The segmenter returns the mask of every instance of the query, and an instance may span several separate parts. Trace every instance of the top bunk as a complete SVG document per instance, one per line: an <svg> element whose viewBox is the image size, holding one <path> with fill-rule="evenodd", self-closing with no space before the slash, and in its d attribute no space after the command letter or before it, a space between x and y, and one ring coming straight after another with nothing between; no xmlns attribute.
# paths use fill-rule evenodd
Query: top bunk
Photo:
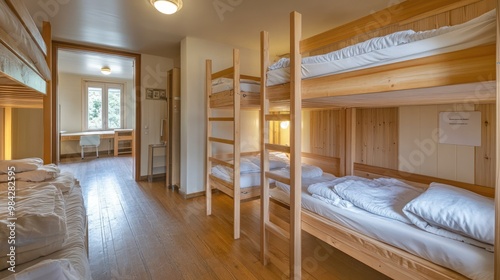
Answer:
<svg viewBox="0 0 500 280"><path fill-rule="evenodd" d="M238 49L233 49L233 65L230 67L214 73L212 67L212 60L206 60L206 94L211 108L233 108L236 104L235 97L239 96L240 101L238 105L242 108L259 108L260 104L260 77L241 74L240 65L240 53Z"/></svg>
<svg viewBox="0 0 500 280"><path fill-rule="evenodd" d="M39 31L36 25L23 2L15 0L0 0L0 7L0 107L12 107L43 108L43 98L47 93L47 83L51 78L51 71L49 65L50 57L51 29L49 23L44 22L42 32Z"/></svg>
<svg viewBox="0 0 500 280"><path fill-rule="evenodd" d="M496 33L496 22L495 1L489 0L453 1L448 0L432 1L408 0L401 3L309 38L301 40L301 16L297 13L292 13L291 22L291 46L295 45L299 56L291 52L290 57L300 57L296 63L284 57L272 65L266 61L262 61L266 71L262 82L267 85L266 89L271 101L280 101L289 98L291 74L301 80L301 94L303 107L381 107L407 105L441 104L461 102L476 103L489 103L495 101ZM269 42L262 42L262 54L269 53Z"/></svg>

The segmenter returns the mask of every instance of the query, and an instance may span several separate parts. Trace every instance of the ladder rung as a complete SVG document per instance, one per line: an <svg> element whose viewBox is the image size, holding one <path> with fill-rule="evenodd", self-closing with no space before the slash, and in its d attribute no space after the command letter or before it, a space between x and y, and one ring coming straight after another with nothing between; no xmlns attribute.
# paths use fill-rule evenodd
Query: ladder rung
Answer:
<svg viewBox="0 0 500 280"><path fill-rule="evenodd" d="M265 225L265 229L274 234L285 241L288 241L290 238L290 233L271 222L267 222Z"/></svg>
<svg viewBox="0 0 500 280"><path fill-rule="evenodd" d="M209 118L209 121L234 121L234 118L230 117L225 118L221 117L213 117Z"/></svg>
<svg viewBox="0 0 500 280"><path fill-rule="evenodd" d="M209 141L214 142L222 143L227 144L234 145L234 141L233 140L218 138L213 137L209 137Z"/></svg>
<svg viewBox="0 0 500 280"><path fill-rule="evenodd" d="M210 161L219 165L227 166L228 167L234 169L234 164L232 164L226 161L212 157L209 157L209 161Z"/></svg>
<svg viewBox="0 0 500 280"><path fill-rule="evenodd" d="M270 114L265 116L266 121L290 121L290 114Z"/></svg>
<svg viewBox="0 0 500 280"><path fill-rule="evenodd" d="M269 171L265 173L267 177L276 181L278 181L285 184L290 185L290 178L284 177L275 173Z"/></svg>
<svg viewBox="0 0 500 280"><path fill-rule="evenodd" d="M286 153L290 153L290 147L288 146L266 143L268 144L265 144L266 149L270 150L275 151Z"/></svg>

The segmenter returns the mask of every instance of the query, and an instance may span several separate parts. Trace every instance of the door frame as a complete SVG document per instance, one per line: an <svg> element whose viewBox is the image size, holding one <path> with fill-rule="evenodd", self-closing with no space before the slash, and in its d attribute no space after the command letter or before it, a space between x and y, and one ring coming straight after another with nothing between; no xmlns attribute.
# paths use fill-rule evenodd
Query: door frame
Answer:
<svg viewBox="0 0 500 280"><path fill-rule="evenodd" d="M53 139L52 148L55 154L57 152L60 144L59 131L60 130L57 124L58 92L58 50L68 50L84 52L102 53L103 54L120 56L130 58L134 60L134 76L135 98L135 112L134 145L135 154L133 156L133 177L135 181L140 181L141 151L141 107L142 102L141 97L141 55L134 53L83 45L58 41L53 41L52 44L52 106L53 110L52 115Z"/></svg>

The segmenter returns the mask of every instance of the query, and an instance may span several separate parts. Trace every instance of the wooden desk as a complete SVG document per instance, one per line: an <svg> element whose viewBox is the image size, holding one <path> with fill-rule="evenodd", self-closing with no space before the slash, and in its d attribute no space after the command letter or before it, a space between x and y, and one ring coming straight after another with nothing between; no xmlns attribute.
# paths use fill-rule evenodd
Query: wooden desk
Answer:
<svg viewBox="0 0 500 280"><path fill-rule="evenodd" d="M130 141L131 145L130 146L132 154L134 153L133 129L115 129L117 130L103 131L96 131L74 132L69 133L65 132L60 134L60 142L67 141L80 141L80 136L89 135L100 135L101 140L106 139L112 140L113 144L114 156L118 155L118 149L120 141Z"/></svg>

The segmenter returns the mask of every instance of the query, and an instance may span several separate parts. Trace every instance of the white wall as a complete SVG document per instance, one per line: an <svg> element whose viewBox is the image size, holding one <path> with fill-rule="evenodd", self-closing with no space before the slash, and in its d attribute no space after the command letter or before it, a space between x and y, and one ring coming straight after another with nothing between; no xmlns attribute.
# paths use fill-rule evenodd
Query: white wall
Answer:
<svg viewBox="0 0 500 280"><path fill-rule="evenodd" d="M206 59L212 59L213 68L214 72L232 66L232 56L233 46L213 42L196 38L188 37L182 40L181 45L181 173L180 192L186 195L201 192L205 189L204 183L205 173L205 157L206 127L205 123L206 113L205 96L204 92L205 62ZM240 48L241 68L241 73L251 75L259 76L260 58L259 51L254 51Z"/></svg>
<svg viewBox="0 0 500 280"><path fill-rule="evenodd" d="M462 105L441 105L419 106L410 106L400 107L399 112L399 169L404 171L459 181L470 183L474 183L474 163L475 161L474 146L469 146L445 144L439 144L438 132L439 112L448 111L473 111L475 107L471 106L466 108Z"/></svg>
<svg viewBox="0 0 500 280"><path fill-rule="evenodd" d="M156 100L146 99L146 88L167 89L167 71L173 68L173 59L143 54L141 56L141 105L141 120L142 124L141 129L141 159L140 176L147 176L148 172L148 149L150 144L157 144L161 143L160 136L161 119L167 118L167 104L165 100Z"/></svg>
<svg viewBox="0 0 500 280"><path fill-rule="evenodd" d="M60 130L68 132L76 132L83 131L83 95L82 97L84 80L111 82L124 83L125 85L124 124L125 128L135 128L135 99L134 84L133 80L128 80L77 75L65 73L59 73L59 80L58 91ZM65 141L61 143L61 154L71 154L80 152L80 148L77 141ZM106 151L113 147L110 141L102 141L99 150Z"/></svg>

